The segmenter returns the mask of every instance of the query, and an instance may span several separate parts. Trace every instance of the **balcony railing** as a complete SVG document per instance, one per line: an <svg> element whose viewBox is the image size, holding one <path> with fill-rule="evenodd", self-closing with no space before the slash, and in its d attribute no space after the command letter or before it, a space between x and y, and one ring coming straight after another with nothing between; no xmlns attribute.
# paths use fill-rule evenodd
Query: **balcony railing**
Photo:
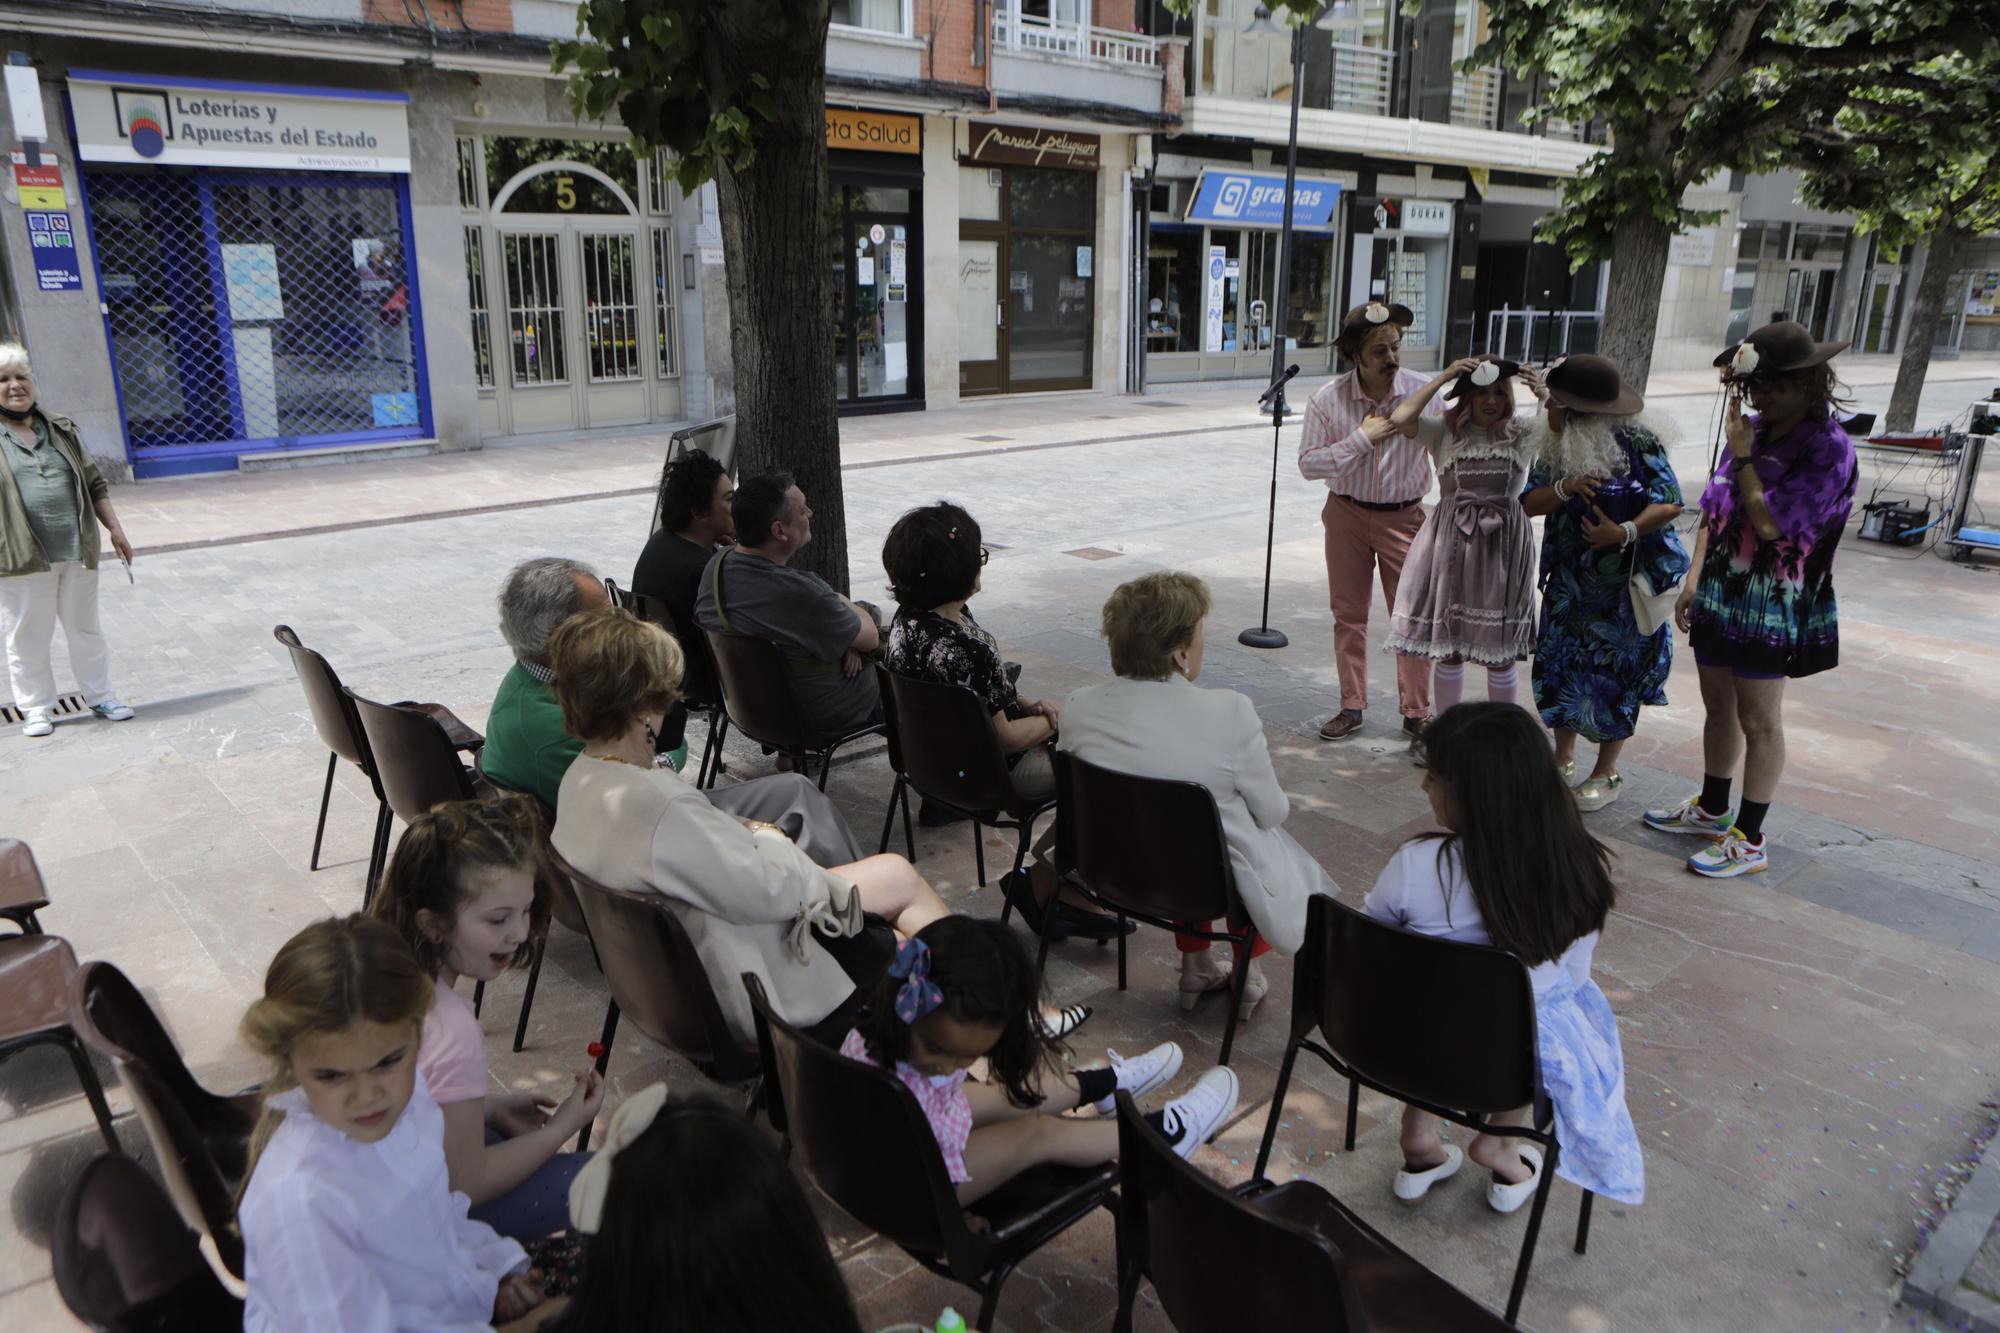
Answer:
<svg viewBox="0 0 2000 1333"><path fill-rule="evenodd" d="M1491 129L1495 127L1501 76L1498 68L1489 67L1453 75L1450 105L1450 122L1462 126Z"/></svg>
<svg viewBox="0 0 2000 1333"><path fill-rule="evenodd" d="M1047 55L1123 67L1154 68L1158 63L1158 45L1153 37L1111 29L1060 23L1051 19L1018 13L998 4L994 11L994 42L996 50Z"/></svg>
<svg viewBox="0 0 2000 1333"><path fill-rule="evenodd" d="M1519 361L1543 361L1580 352L1596 352L1602 332L1602 313L1591 310L1560 310L1520 309L1505 306L1489 313L1485 346L1490 354Z"/></svg>
<svg viewBox="0 0 2000 1333"><path fill-rule="evenodd" d="M1394 53L1388 49L1341 43L1332 43L1332 84L1328 109L1380 116L1388 115L1393 76Z"/></svg>

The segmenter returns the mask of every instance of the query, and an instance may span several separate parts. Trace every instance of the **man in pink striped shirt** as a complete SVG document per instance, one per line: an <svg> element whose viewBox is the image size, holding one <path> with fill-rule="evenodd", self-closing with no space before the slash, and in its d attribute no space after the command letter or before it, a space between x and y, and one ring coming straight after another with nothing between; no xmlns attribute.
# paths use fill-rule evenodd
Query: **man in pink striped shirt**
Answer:
<svg viewBox="0 0 2000 1333"><path fill-rule="evenodd" d="M1323 739L1340 740L1360 729L1367 700L1367 631L1369 598L1378 565L1385 605L1393 609L1405 557L1426 516L1421 502L1433 483L1433 468L1426 448L1392 428L1386 418L1404 396L1424 386L1426 377L1400 368L1400 342L1414 318L1408 307L1373 301L1346 314L1335 346L1355 367L1317 390L1307 406L1299 454L1301 475L1326 481L1330 493L1322 513L1336 660L1341 690L1340 709L1319 731ZM1405 734L1420 733L1430 709L1430 661L1405 655L1397 659L1398 693ZM1425 409L1426 415L1439 415L1443 406L1435 397Z"/></svg>

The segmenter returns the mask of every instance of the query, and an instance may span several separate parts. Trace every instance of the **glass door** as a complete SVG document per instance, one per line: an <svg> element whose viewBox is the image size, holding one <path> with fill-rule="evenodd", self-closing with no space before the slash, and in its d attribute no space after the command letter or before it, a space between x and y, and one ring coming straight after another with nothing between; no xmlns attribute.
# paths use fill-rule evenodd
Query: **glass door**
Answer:
<svg viewBox="0 0 2000 1333"><path fill-rule="evenodd" d="M1877 269L1871 277L1868 287L1859 350L1865 353L1889 353L1894 352L1899 311L1898 304L1900 281L1900 271Z"/></svg>
<svg viewBox="0 0 2000 1333"><path fill-rule="evenodd" d="M909 397L913 382L912 365L921 317L915 306L920 263L914 244L913 191L904 187L833 186L830 231L833 255L836 379L839 398L844 403Z"/></svg>
<svg viewBox="0 0 2000 1333"><path fill-rule="evenodd" d="M1003 240L999 237L961 237L959 249L958 288L960 389L963 394L995 393L1003 386L1003 349L1002 331L1007 312L1000 296L999 274L1002 264Z"/></svg>

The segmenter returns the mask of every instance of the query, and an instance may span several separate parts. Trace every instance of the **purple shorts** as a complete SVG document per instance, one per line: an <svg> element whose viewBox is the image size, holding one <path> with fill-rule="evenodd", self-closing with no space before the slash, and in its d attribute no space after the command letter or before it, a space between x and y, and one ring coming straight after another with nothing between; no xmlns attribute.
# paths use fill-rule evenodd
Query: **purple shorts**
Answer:
<svg viewBox="0 0 2000 1333"><path fill-rule="evenodd" d="M1788 678L1783 673L1753 671L1734 667L1729 662L1718 660L1711 654L1697 650L1694 655L1698 667L1731 670L1735 678L1749 680L1780 680Z"/></svg>

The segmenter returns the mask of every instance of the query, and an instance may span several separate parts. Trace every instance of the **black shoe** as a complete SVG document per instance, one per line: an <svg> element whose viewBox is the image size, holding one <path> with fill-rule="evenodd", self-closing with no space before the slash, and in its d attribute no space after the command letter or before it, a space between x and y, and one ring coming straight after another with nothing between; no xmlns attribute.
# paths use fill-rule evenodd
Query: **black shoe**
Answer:
<svg viewBox="0 0 2000 1333"><path fill-rule="evenodd" d="M1115 940L1122 935L1130 935L1136 931L1136 923L1128 918L1078 909L1067 903L1058 903L1056 915L1057 921L1070 937L1104 942Z"/></svg>
<svg viewBox="0 0 2000 1333"><path fill-rule="evenodd" d="M917 821L920 826L928 828L940 828L970 819L970 814L924 797L920 802Z"/></svg>

